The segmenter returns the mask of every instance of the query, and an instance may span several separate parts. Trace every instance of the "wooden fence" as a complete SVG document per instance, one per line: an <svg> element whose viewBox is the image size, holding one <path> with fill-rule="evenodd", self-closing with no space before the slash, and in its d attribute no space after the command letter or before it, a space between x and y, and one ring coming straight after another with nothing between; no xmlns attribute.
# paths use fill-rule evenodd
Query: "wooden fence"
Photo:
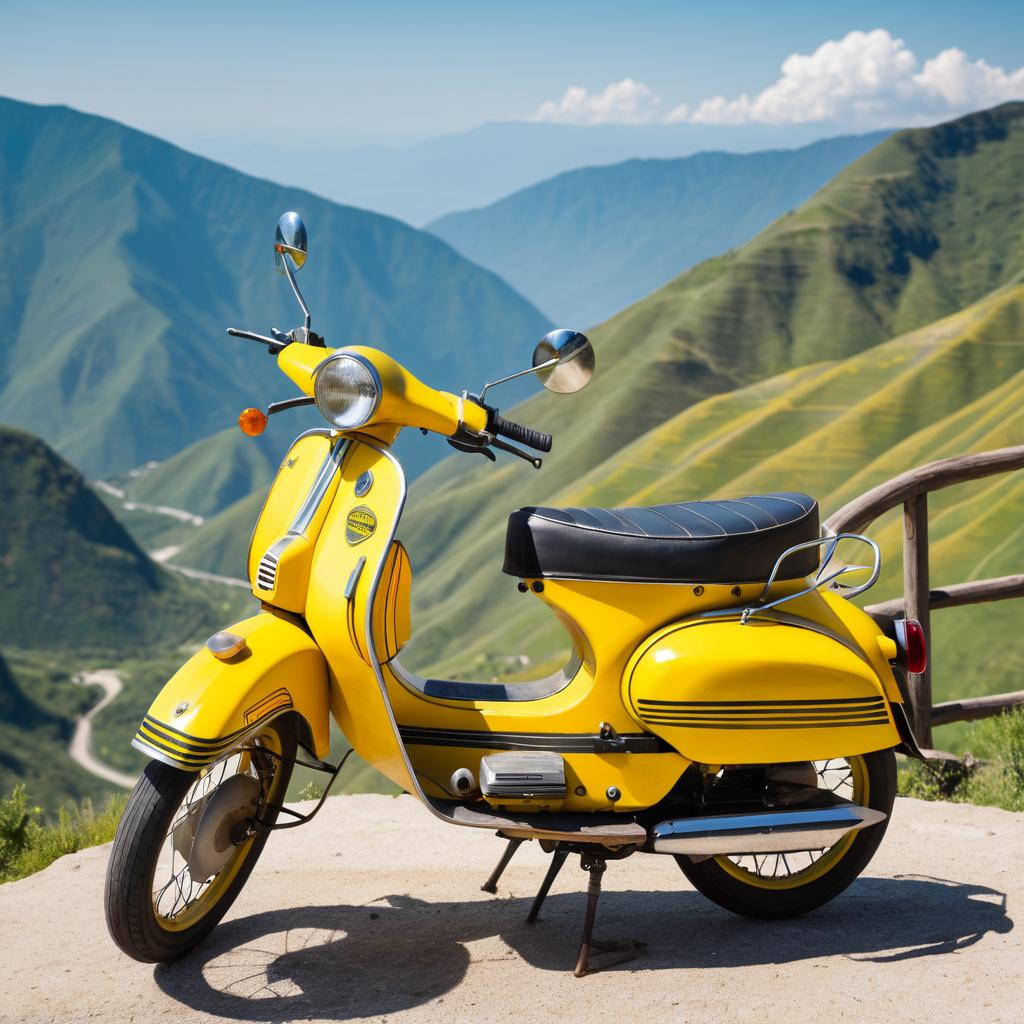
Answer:
<svg viewBox="0 0 1024 1024"><path fill-rule="evenodd" d="M884 513L903 505L903 536L904 598L869 606L866 611L905 615L921 622L929 647L929 663L924 673L908 676L911 705L909 711L916 737L922 748L932 748L932 726L993 716L1024 702L1024 691L959 700L933 706L931 680L931 610L1024 596L1024 574L956 584L932 590L929 582L928 493L942 488L1024 468L1024 445L940 460L911 470L864 493L828 518L825 525L835 532L861 532Z"/></svg>

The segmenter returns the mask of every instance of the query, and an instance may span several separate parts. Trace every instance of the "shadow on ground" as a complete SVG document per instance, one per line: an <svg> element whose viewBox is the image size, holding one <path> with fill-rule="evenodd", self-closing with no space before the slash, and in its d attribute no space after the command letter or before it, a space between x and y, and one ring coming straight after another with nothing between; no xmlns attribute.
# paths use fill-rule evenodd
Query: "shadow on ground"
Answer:
<svg viewBox="0 0 1024 1024"><path fill-rule="evenodd" d="M308 1017L340 1020L393 1013L439 998L460 983L472 959L465 943L500 937L472 960L524 961L536 970L570 972L576 960L584 904L582 893L549 896L540 921L532 927L524 922L531 900L514 898L432 903L394 894L364 906L314 906L272 911L223 923L199 949L180 962L155 968L155 981L166 994L197 1010L231 1019L276 1022ZM862 878L845 894L812 915L781 922L752 921L725 913L694 892L606 892L601 901L597 934L606 938L635 938L647 944L640 958L619 971L728 969L752 965L792 963L812 957L841 956L877 963L951 954L992 934L1011 931L1005 894L983 887L927 877Z"/></svg>

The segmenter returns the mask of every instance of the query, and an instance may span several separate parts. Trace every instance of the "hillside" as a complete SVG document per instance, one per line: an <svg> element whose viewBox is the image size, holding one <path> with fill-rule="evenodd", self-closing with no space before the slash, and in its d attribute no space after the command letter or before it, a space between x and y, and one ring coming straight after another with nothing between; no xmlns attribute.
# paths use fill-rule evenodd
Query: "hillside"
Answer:
<svg viewBox="0 0 1024 1024"><path fill-rule="evenodd" d="M171 454L235 422L239 408L294 394L260 346L224 336L225 326L287 329L300 319L286 283L274 273L271 245L276 218L287 208L301 211L310 230L311 257L300 278L318 330L336 345L348 340L377 343L437 385L459 388L515 367L548 325L541 314L493 274L470 263L433 236L393 220L244 175L106 119L0 99L0 244L6 256L0 268L0 416L42 437L90 476L108 476Z"/></svg>
<svg viewBox="0 0 1024 1024"><path fill-rule="evenodd" d="M775 150L745 155L720 152L701 153L681 159L633 159L614 165L571 170L479 209L449 214L427 225L427 229L479 264L495 271L557 322L582 328L601 322L695 264L744 243L778 217L800 204L849 164L887 137L887 132L822 140L796 150Z"/></svg>
<svg viewBox="0 0 1024 1024"><path fill-rule="evenodd" d="M4 656L0 653L0 797L4 796L18 783L24 784L33 802L53 811L65 801L104 795L109 790L103 783L89 775L71 760L66 751L66 745L71 736L72 724L68 715L81 703L91 698L88 691L73 686L64 674L42 665L28 665L19 660L16 674ZM46 704L48 697L66 702L66 710L62 714Z"/></svg>
<svg viewBox="0 0 1024 1024"><path fill-rule="evenodd" d="M5 647L60 649L78 649L179 641L207 622L212 608L199 589L157 567L140 549L80 474L42 441L20 431L0 427L0 506L4 511L4 528L0 537L0 633Z"/></svg>
<svg viewBox="0 0 1024 1024"><path fill-rule="evenodd" d="M178 507L205 518L213 515L254 491L268 486L291 439L290 431L269 430L259 437L246 437L235 425L189 446L170 458L151 468L116 481L124 492L125 500L149 505Z"/></svg>

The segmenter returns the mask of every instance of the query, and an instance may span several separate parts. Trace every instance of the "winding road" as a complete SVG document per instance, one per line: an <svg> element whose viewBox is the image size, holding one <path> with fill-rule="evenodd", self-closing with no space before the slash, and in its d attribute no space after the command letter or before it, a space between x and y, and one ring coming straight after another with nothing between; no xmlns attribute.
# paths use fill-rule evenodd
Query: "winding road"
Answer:
<svg viewBox="0 0 1024 1024"><path fill-rule="evenodd" d="M130 789L135 786L136 778L111 768L99 760L91 754L92 719L115 699L122 689L121 679L114 670L101 669L90 671L83 671L75 677L75 681L81 685L98 685L105 691L102 699L77 721L74 733L68 748L68 752L71 758L88 772L117 786Z"/></svg>

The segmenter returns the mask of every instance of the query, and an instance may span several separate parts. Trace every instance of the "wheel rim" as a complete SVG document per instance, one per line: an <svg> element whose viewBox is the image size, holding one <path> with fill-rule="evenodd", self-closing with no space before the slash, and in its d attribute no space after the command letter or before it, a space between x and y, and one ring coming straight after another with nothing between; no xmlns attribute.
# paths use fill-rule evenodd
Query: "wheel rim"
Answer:
<svg viewBox="0 0 1024 1024"><path fill-rule="evenodd" d="M824 876L843 859L859 833L852 831L843 836L835 845L824 849L800 851L794 853L726 856L715 857L715 861L727 874L748 885L768 890L786 890L806 885ZM849 757L814 762L820 788L862 806L867 806L870 796L867 766L863 755L853 755Z"/></svg>
<svg viewBox="0 0 1024 1024"><path fill-rule="evenodd" d="M190 816L193 831L204 807L218 787L237 776L252 777L259 785L257 816L261 816L275 787L282 765L280 758L282 751L276 731L269 730L247 741L244 747L234 748L199 773L176 809L165 835L155 864L152 888L152 906L159 926L166 931L178 932L195 925L217 905L246 862L257 840L257 836L250 836L233 847L223 865L210 877L198 880L191 876L188 860L181 850L183 835L187 844Z"/></svg>

